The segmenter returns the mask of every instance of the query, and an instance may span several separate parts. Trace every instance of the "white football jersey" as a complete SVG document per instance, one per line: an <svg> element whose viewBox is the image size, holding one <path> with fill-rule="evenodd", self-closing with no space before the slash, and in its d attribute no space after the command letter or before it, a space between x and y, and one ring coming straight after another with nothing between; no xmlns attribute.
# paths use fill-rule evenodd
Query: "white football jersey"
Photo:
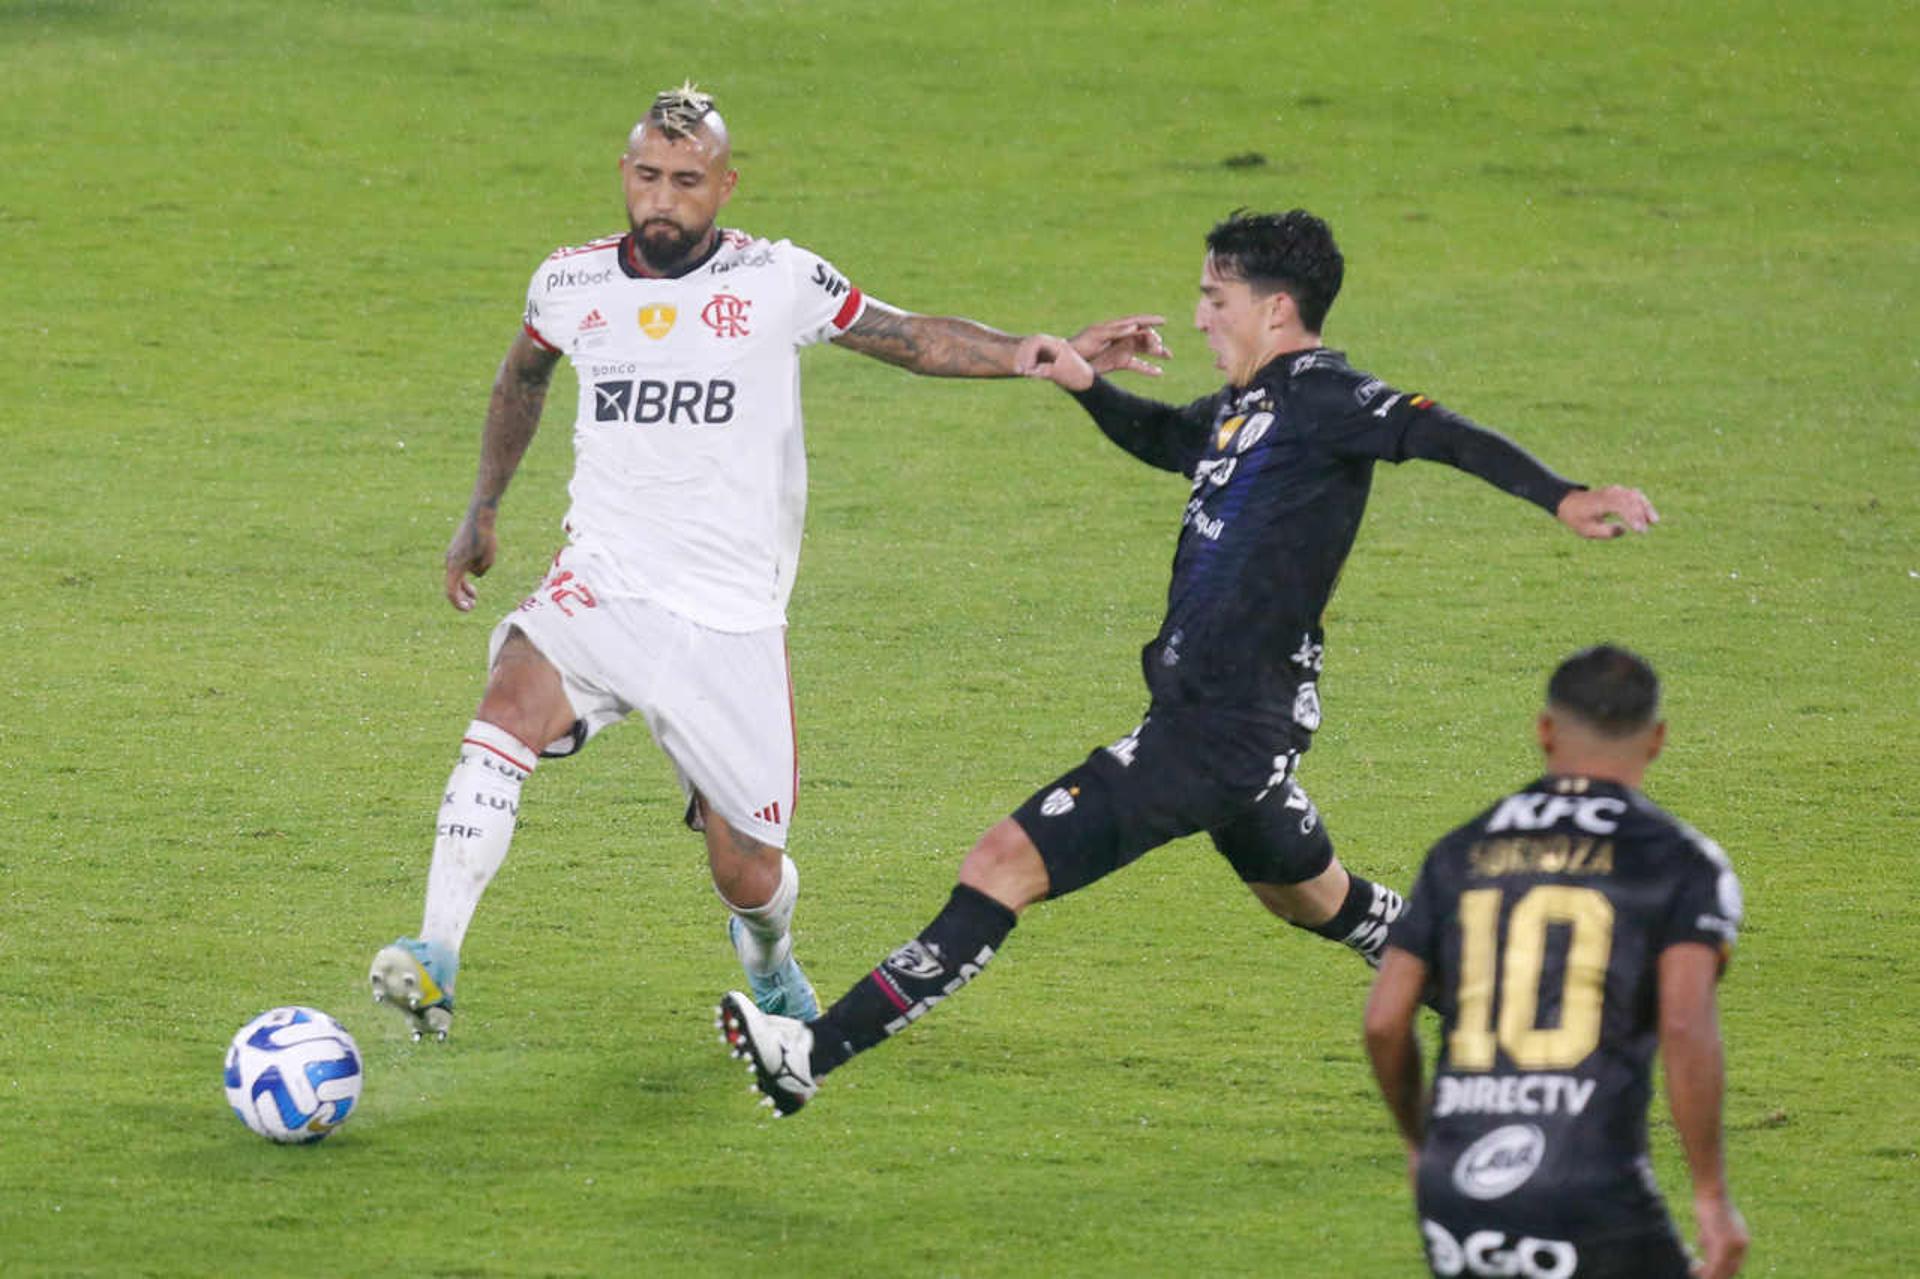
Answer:
<svg viewBox="0 0 1920 1279"><path fill-rule="evenodd" d="M543 348L568 355L579 379L579 399L566 534L614 566L621 580L600 586L647 598L714 630L745 631L783 624L798 558L807 492L797 350L845 331L865 309L864 295L823 259L786 241L771 242L724 229L708 259L676 279L650 278L633 268L624 235L554 252L534 273L528 290L524 331Z"/></svg>

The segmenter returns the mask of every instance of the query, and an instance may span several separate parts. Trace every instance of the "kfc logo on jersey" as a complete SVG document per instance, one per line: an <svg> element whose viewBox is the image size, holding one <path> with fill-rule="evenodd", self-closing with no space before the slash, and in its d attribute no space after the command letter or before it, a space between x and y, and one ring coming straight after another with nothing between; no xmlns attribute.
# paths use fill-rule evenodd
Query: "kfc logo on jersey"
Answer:
<svg viewBox="0 0 1920 1279"><path fill-rule="evenodd" d="M1570 1279L1579 1265L1578 1251L1570 1241L1522 1237L1509 1248L1504 1233L1490 1230L1474 1231L1462 1241L1436 1221L1423 1218L1420 1224L1426 1242L1430 1267L1439 1276L1471 1275L1525 1279Z"/></svg>
<svg viewBox="0 0 1920 1279"><path fill-rule="evenodd" d="M749 332L746 321L751 302L743 300L730 294L722 292L712 297L700 313L702 321L720 338L734 338L748 336Z"/></svg>
<svg viewBox="0 0 1920 1279"><path fill-rule="evenodd" d="M677 318L677 310L673 305L659 304L651 304L639 308L637 315L637 323L642 332L649 338L657 341L667 336L673 328Z"/></svg>
<svg viewBox="0 0 1920 1279"><path fill-rule="evenodd" d="M1617 818L1628 810L1626 801L1607 797L1575 797L1522 792L1504 800L1489 821L1487 831L1491 834L1509 830L1537 831L1547 829L1568 818L1581 830L1597 835L1614 834L1618 828Z"/></svg>
<svg viewBox="0 0 1920 1279"><path fill-rule="evenodd" d="M1529 1124L1510 1124L1494 1130L1477 1140L1462 1153L1455 1164L1452 1175L1453 1184L1463 1194L1477 1200L1492 1200L1509 1194L1527 1181L1543 1162L1546 1145L1544 1132L1537 1126Z"/></svg>

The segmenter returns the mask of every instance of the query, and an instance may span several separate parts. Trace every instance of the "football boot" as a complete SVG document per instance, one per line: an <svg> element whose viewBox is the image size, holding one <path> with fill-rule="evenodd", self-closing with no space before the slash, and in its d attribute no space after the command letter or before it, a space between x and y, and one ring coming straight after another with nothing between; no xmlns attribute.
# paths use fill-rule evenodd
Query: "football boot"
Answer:
<svg viewBox="0 0 1920 1279"><path fill-rule="evenodd" d="M448 1037L453 1011L453 987L458 968L458 954L443 944L402 937L377 952L368 974L373 1001L391 1007L405 1017L414 1040L430 1035L442 1041Z"/></svg>

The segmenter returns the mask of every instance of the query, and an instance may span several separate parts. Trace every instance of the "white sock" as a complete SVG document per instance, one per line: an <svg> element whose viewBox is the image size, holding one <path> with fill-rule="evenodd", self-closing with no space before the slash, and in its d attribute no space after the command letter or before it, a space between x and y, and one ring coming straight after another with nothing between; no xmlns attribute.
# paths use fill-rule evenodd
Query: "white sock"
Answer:
<svg viewBox="0 0 1920 1279"><path fill-rule="evenodd" d="M767 902L757 907L743 908L722 897L729 910L742 921L745 930L737 947L742 963L752 971L762 975L770 973L785 963L792 950L790 926L796 905L799 888L797 867L790 857L781 853L781 880Z"/></svg>
<svg viewBox="0 0 1920 1279"><path fill-rule="evenodd" d="M537 763L538 753L498 726L476 720L468 726L439 811L420 939L442 943L457 953L482 895L507 854L515 828L522 785Z"/></svg>

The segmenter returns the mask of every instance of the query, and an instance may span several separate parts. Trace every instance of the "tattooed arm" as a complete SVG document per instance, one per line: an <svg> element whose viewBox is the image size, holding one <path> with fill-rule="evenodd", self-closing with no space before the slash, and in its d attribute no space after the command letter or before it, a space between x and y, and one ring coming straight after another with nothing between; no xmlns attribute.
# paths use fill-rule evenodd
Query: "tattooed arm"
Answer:
<svg viewBox="0 0 1920 1279"><path fill-rule="evenodd" d="M925 316L901 311L870 297L862 314L834 343L924 375L962 377L1005 377L1033 374L1033 365L1053 340L1042 335L1019 338L962 318ZM1156 315L1135 315L1091 326L1077 333L1068 344L1099 373L1125 369L1157 376L1161 370L1141 357L1167 354L1157 331L1164 318Z"/></svg>
<svg viewBox="0 0 1920 1279"><path fill-rule="evenodd" d="M901 311L870 297L860 317L843 333L833 339L835 344L924 375L956 377L1009 377L1017 375L1015 358L1021 339L966 319L920 315Z"/></svg>
<svg viewBox="0 0 1920 1279"><path fill-rule="evenodd" d="M560 353L539 346L524 329L515 338L494 380L483 433L478 471L469 507L446 552L445 594L456 610L471 611L478 594L467 575L482 576L490 569L498 549L494 528L498 505L538 427L548 385Z"/></svg>

